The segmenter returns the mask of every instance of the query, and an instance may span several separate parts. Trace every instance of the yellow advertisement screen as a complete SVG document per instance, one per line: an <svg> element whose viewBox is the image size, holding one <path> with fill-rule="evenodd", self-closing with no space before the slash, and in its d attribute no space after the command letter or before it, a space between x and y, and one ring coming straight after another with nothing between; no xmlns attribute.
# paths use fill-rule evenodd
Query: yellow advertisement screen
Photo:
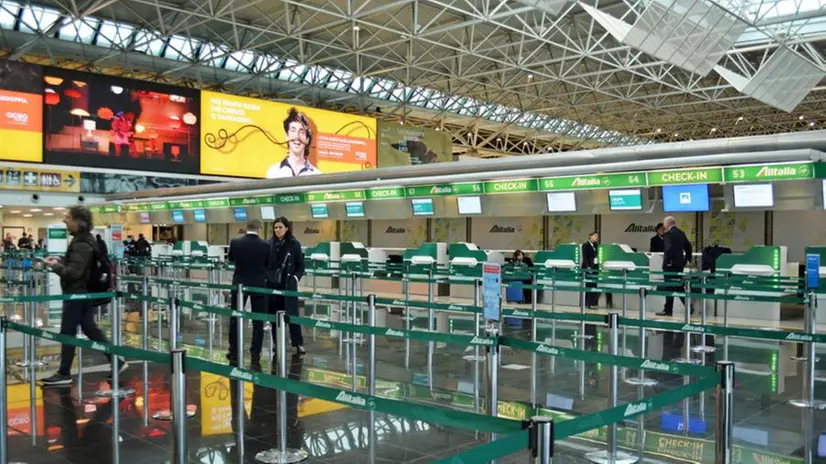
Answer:
<svg viewBox="0 0 826 464"><path fill-rule="evenodd" d="M41 162L43 157L42 149L43 143L42 136L43 116L43 91L42 68L38 66L24 63L0 60L0 138L3 142L0 146L0 159L12 161Z"/></svg>
<svg viewBox="0 0 826 464"><path fill-rule="evenodd" d="M376 121L372 118L243 97L204 91L201 100L201 174L255 178L281 178L372 169L376 167Z"/></svg>

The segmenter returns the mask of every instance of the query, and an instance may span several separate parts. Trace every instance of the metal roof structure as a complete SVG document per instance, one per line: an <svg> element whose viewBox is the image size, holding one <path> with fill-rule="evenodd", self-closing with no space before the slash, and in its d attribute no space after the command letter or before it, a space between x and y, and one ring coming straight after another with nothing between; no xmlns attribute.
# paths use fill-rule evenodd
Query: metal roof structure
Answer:
<svg viewBox="0 0 826 464"><path fill-rule="evenodd" d="M590 148L819 129L826 124L824 65L820 42L826 39L826 0L642 0L573 2L562 0L43 0L39 2L0 0L0 57L274 99L284 99L451 131L456 152L480 156L530 154Z"/></svg>

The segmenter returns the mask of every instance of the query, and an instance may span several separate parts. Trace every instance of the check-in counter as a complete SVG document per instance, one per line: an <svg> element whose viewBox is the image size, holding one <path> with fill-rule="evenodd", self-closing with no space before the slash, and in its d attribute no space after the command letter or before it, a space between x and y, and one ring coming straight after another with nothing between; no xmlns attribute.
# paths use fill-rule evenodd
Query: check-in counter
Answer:
<svg viewBox="0 0 826 464"><path fill-rule="evenodd" d="M630 246L623 244L604 244L599 247L600 273L600 279L607 283L600 283L599 287L616 289L637 290L643 287L649 289L653 288L651 281L663 280L661 275L651 276L650 271L662 271L662 255L634 251ZM627 310L638 312L641 306L639 294L627 294L626 298ZM665 298L657 296L649 296L646 300L648 308L662 308ZM615 294L612 298L614 309L622 310L622 294ZM652 262L656 268L652 270Z"/></svg>
<svg viewBox="0 0 826 464"><path fill-rule="evenodd" d="M749 296L765 296L772 297L797 295L797 288L766 282L766 277L788 277L789 271L785 265L787 258L787 248L783 246L756 246L749 249L746 253L738 254L726 254L719 257L716 264L718 273L729 273L745 285L752 284L760 288L747 290L737 285L733 285L728 288L728 294L733 296L727 304L728 317L752 320L762 320L776 323L780 321L781 302L773 302L737 301L737 295ZM748 277L755 277L755 282L749 282Z"/></svg>
<svg viewBox="0 0 826 464"><path fill-rule="evenodd" d="M450 297L473 299L474 291L473 285L468 284L482 279L482 264L486 262L505 264L504 255L498 251L486 251L471 243L455 243L448 246L449 258Z"/></svg>
<svg viewBox="0 0 826 464"><path fill-rule="evenodd" d="M534 265L537 276L537 284L549 286L556 289L556 291L545 291L541 293L540 303L555 306L567 306L578 307L580 303L580 294L578 290L581 283L578 269L581 261L580 247L577 243L559 245L558 249L536 252ZM565 290L564 287L571 287L571 290Z"/></svg>

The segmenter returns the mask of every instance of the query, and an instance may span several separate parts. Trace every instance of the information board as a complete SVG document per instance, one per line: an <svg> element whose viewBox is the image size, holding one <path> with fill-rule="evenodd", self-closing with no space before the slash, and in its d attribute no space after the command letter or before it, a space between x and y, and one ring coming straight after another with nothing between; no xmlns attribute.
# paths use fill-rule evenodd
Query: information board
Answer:
<svg viewBox="0 0 826 464"><path fill-rule="evenodd" d="M483 313L485 321L499 321L501 316L501 265L497 263L483 263L482 291L483 301Z"/></svg>
<svg viewBox="0 0 826 464"><path fill-rule="evenodd" d="M812 289L817 289L819 286L820 254L806 254L806 284L807 288Z"/></svg>

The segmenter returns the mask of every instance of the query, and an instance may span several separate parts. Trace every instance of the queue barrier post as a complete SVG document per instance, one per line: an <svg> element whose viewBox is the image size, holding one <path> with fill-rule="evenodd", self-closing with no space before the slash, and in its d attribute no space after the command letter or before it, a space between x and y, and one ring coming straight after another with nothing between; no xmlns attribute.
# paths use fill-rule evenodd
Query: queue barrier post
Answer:
<svg viewBox="0 0 826 464"><path fill-rule="evenodd" d="M0 319L0 464L8 464L8 414L7 391L7 359L7 331L6 316Z"/></svg>
<svg viewBox="0 0 826 464"><path fill-rule="evenodd" d="M717 386L716 411L716 420L715 463L720 464L731 464L733 460L732 450L733 416L734 374L735 372L734 363L727 361L721 361L717 363L717 370L720 376L720 380Z"/></svg>
<svg viewBox="0 0 826 464"><path fill-rule="evenodd" d="M141 279L141 295L143 299L141 303L142 329L142 348L147 352L149 348L149 283L149 276L144 272ZM149 361L142 361L143 388L143 399L149 398ZM148 427L149 411L149 401L145 400L143 406L143 421L144 427Z"/></svg>
<svg viewBox="0 0 826 464"><path fill-rule="evenodd" d="M802 399L792 399L789 403L794 406L802 408L823 408L824 402L816 400L814 396L816 375L815 366L817 360L816 353L816 343L813 341L808 341L804 343L803 372ZM817 298L815 292L810 290L807 295L807 301L805 327L805 332L811 336L816 335L816 320Z"/></svg>
<svg viewBox="0 0 826 464"><path fill-rule="evenodd" d="M531 464L552 464L554 453L554 422L552 417L548 416L533 416L531 420L529 440L531 450Z"/></svg>
<svg viewBox="0 0 826 464"><path fill-rule="evenodd" d="M186 351L175 349L171 353L172 378L171 399L173 410L172 418L173 438L173 464L185 464L187 461L187 438L186 431L187 409L186 389L185 366Z"/></svg>

